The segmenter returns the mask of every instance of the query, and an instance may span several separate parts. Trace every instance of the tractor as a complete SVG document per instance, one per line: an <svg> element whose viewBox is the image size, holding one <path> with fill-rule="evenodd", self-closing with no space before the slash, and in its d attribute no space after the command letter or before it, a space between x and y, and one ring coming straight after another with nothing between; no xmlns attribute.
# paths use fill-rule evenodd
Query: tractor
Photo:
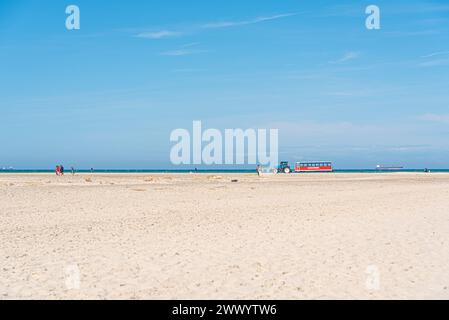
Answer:
<svg viewBox="0 0 449 320"><path fill-rule="evenodd" d="M291 169L291 168L288 162L284 161L282 161L279 166L277 171L279 172L277 173L283 173L288 174L292 172Z"/></svg>

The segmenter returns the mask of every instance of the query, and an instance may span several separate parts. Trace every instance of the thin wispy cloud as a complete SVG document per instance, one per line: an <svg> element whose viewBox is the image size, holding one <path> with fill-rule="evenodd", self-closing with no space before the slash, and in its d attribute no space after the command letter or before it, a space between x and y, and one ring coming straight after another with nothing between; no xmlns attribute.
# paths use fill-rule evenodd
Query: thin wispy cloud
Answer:
<svg viewBox="0 0 449 320"><path fill-rule="evenodd" d="M280 14L268 16L260 16L253 19L248 20L236 21L223 21L207 23L196 27L191 27L188 32L174 31L170 30L150 31L146 31L135 34L134 36L138 38L150 39L155 40L159 39L179 37L184 35L198 32L202 29L213 29L234 27L254 24L276 20L294 16L298 15L298 13L286 13L284 14ZM192 43L192 45L196 45L198 43ZM181 52L178 53L181 55Z"/></svg>
<svg viewBox="0 0 449 320"><path fill-rule="evenodd" d="M280 14L269 16L261 16L250 20L236 21L223 21L208 23L203 25L202 28L210 29L215 28L225 28L241 26L255 24L263 22L271 21L298 15L298 13L287 13L285 14Z"/></svg>
<svg viewBox="0 0 449 320"><path fill-rule="evenodd" d="M424 62L423 62L418 65L421 67L431 67L444 66L448 66L449 64L449 58L445 58L447 59L437 59Z"/></svg>
<svg viewBox="0 0 449 320"><path fill-rule="evenodd" d="M445 66L449 65L449 51L438 51L440 52L435 52L425 55L420 58L424 59L428 59L427 60L418 64L421 67L430 67ZM430 58L435 58L433 59Z"/></svg>
<svg viewBox="0 0 449 320"><path fill-rule="evenodd" d="M184 56L197 54L209 52L205 50L181 49L177 49L179 50L173 50L162 52L161 51L160 55L165 56Z"/></svg>
<svg viewBox="0 0 449 320"><path fill-rule="evenodd" d="M422 58L429 58L437 56L445 55L449 55L449 51L442 51L438 52L434 52L430 54L422 56Z"/></svg>
<svg viewBox="0 0 449 320"><path fill-rule="evenodd" d="M190 42L192 43L188 43L181 46L181 48L187 48L196 46L200 45L200 42Z"/></svg>
<svg viewBox="0 0 449 320"><path fill-rule="evenodd" d="M159 39L177 37L181 36L184 34L181 32L165 30L161 30L163 31L147 32L142 32L136 35L136 37L140 38L151 39Z"/></svg>
<svg viewBox="0 0 449 320"><path fill-rule="evenodd" d="M191 43L187 43L183 45L176 49L172 50L165 51L160 53L160 55L165 56L184 56L197 54L209 52L207 50L199 49L196 48L201 44L198 42L193 42Z"/></svg>
<svg viewBox="0 0 449 320"><path fill-rule="evenodd" d="M286 13L284 14L280 14L268 16L260 16L253 19L248 20L236 21L224 21L208 23L198 26L190 28L190 31L188 33L194 33L200 31L200 29L208 29L227 28L248 25L271 21L281 19L298 15L298 13ZM178 37L186 35L186 33L186 32L167 30L162 30L158 31L146 31L135 34L134 36L138 38L151 39L153 40ZM192 45L196 45L198 43L192 43ZM183 53L178 52L179 56Z"/></svg>
<svg viewBox="0 0 449 320"><path fill-rule="evenodd" d="M441 123L448 124L449 124L449 114L427 114L420 116L419 119L424 121Z"/></svg>
<svg viewBox="0 0 449 320"><path fill-rule="evenodd" d="M355 52L351 51L346 53L339 59L334 61L330 61L329 63L334 64L339 64L348 62L355 59L359 58L360 54L359 52Z"/></svg>

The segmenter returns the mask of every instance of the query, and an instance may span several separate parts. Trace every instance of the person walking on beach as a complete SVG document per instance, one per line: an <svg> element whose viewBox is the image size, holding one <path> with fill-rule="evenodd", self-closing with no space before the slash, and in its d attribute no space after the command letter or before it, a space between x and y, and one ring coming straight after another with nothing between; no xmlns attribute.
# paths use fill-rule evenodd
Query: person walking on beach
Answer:
<svg viewBox="0 0 449 320"><path fill-rule="evenodd" d="M60 174L63 175L64 175L64 168L62 164L60 167Z"/></svg>
<svg viewBox="0 0 449 320"><path fill-rule="evenodd" d="M72 177L74 174L75 176L75 169L72 165L71 170Z"/></svg>
<svg viewBox="0 0 449 320"><path fill-rule="evenodd" d="M56 175L59 176L61 172L60 170L60 166L58 165L57 164L55 171Z"/></svg>

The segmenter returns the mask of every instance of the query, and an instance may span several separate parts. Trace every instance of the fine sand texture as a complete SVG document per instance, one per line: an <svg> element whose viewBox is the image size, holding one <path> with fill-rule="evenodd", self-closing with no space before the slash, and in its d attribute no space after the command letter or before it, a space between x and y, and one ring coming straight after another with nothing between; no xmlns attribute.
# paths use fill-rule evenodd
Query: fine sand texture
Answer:
<svg viewBox="0 0 449 320"><path fill-rule="evenodd" d="M0 299L333 299L414 299L449 299L449 174L401 173L373 174L296 174L261 177L251 174L89 174L59 177L48 174L0 174Z"/></svg>

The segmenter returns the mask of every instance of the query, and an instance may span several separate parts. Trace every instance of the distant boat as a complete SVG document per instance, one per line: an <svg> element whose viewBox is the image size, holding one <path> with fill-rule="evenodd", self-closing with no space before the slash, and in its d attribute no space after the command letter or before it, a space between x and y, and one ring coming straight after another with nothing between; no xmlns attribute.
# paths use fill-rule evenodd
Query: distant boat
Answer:
<svg viewBox="0 0 449 320"><path fill-rule="evenodd" d="M376 169L381 171L385 170L386 171L388 171L403 170L405 168L402 166L385 166L377 165Z"/></svg>

